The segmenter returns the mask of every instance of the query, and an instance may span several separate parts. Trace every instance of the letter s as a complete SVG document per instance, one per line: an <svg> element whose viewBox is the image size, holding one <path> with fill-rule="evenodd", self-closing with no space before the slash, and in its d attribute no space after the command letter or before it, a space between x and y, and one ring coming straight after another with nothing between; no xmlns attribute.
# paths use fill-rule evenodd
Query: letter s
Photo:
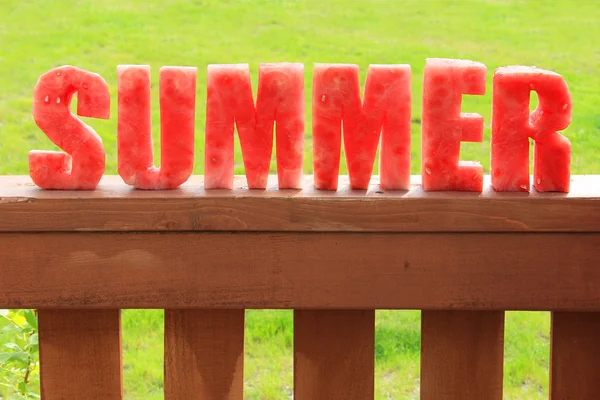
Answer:
<svg viewBox="0 0 600 400"><path fill-rule="evenodd" d="M72 66L63 66L51 70L41 76L35 86L33 98L33 116L36 124L50 139L53 143L66 152L33 150L29 152L29 162L30 176L35 184L44 189L79 190L92 190L96 188L105 170L105 153L100 136L91 128L73 114L69 108L73 94L78 94L77 115L86 117L108 119L110 115L110 96L107 83L100 75Z"/></svg>

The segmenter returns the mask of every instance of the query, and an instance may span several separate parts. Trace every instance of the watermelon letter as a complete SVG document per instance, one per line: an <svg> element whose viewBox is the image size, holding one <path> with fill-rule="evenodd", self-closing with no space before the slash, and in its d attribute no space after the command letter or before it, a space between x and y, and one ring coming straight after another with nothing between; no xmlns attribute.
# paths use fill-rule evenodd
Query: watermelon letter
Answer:
<svg viewBox="0 0 600 400"><path fill-rule="evenodd" d="M491 155L491 177L492 187L497 191L530 191L529 167L529 138L534 139L534 186L537 191L544 192L549 191L568 192L570 188L571 145L568 138L556 132L568 128L572 117L572 102L568 87L563 77L556 73L532 67L510 66L496 69L493 80ZM533 113L529 113L530 94L532 90L538 94L539 104Z"/></svg>
<svg viewBox="0 0 600 400"><path fill-rule="evenodd" d="M481 63L465 60L443 59L427 59L424 74L422 121L422 183L424 191L470 191L481 192L483 188L483 168L480 163L471 161L459 161L461 141L470 142L483 142L483 118L480 114L461 113L461 99L463 94L480 95L485 94L486 84L486 67Z"/></svg>
<svg viewBox="0 0 600 400"><path fill-rule="evenodd" d="M53 143L66 152L33 150L28 153L30 176L35 184L44 189L81 190L92 190L96 188L105 170L105 153L101 139L96 132L73 114L70 110L70 105L73 94L78 93L77 115L94 118L108 119L110 112L110 96L107 85L103 78L97 74L71 66L63 66L50 70L41 76L34 87L33 104L32 110L35 123L50 139Z"/></svg>
<svg viewBox="0 0 600 400"><path fill-rule="evenodd" d="M194 161L194 144L196 81L196 67L161 67L160 72L159 92L160 90L161 168L154 167L153 159L153 147L151 127L151 115L150 66L122 65L117 67L118 77L118 173L126 183L140 189L174 189L187 181L193 171Z"/></svg>
<svg viewBox="0 0 600 400"><path fill-rule="evenodd" d="M411 70L409 65L370 65L365 83L364 104L361 104L358 66L350 64L315 64L313 83L313 153L315 188L323 190L337 190L343 120L344 146L349 173L350 187L354 189L367 189L371 178L378 143L381 138L380 171L380 182L383 188L394 190L405 190L409 188L410 174L410 139L411 87Z"/></svg>
<svg viewBox="0 0 600 400"><path fill-rule="evenodd" d="M207 79L207 107L205 161L205 189L232 189L234 173L234 123L238 131L247 181L250 189L266 189L273 146L273 125L276 121L276 150L278 183L280 189L301 188L303 168L303 148L305 100L304 95L304 68L302 64L294 63L260 64L259 71L258 94L255 108L248 64L216 65L209 65Z"/></svg>

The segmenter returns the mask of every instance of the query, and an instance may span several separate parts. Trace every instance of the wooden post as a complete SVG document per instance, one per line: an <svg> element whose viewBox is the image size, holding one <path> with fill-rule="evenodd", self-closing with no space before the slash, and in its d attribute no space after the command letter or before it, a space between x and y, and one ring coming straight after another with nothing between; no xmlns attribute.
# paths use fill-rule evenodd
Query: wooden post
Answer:
<svg viewBox="0 0 600 400"><path fill-rule="evenodd" d="M298 400L363 400L374 399L375 346L375 311L370 310L358 311L343 311L333 310L327 311L295 310L294 315L294 398Z"/></svg>
<svg viewBox="0 0 600 400"><path fill-rule="evenodd" d="M119 400L123 399L120 310L116 309L106 310L51 310L41 309L38 314L40 360L41 400L71 400L75 399L98 400Z"/></svg>
<svg viewBox="0 0 600 400"><path fill-rule="evenodd" d="M243 400L244 318L244 310L201 310L197 309L185 310L166 309L165 317L165 400Z"/></svg>
<svg viewBox="0 0 600 400"><path fill-rule="evenodd" d="M375 314L374 310L350 311L331 310L327 311L296 310L294 314L294 399L299 400L366 400L374 398L374 348Z"/></svg>
<svg viewBox="0 0 600 400"><path fill-rule="evenodd" d="M552 400L595 400L600 398L600 313L586 312L553 312L552 316L551 333L551 357L550 388Z"/></svg>
<svg viewBox="0 0 600 400"><path fill-rule="evenodd" d="M488 312L462 311L423 311L422 316L421 377L421 400L428 400L502 400L503 379L504 313L499 311Z"/></svg>

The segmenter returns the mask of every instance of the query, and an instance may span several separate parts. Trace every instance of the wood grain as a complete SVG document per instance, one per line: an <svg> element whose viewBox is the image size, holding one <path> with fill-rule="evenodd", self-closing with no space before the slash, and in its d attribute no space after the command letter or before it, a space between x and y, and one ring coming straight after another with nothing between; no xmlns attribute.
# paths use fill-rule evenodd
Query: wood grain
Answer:
<svg viewBox="0 0 600 400"><path fill-rule="evenodd" d="M375 310L328 310L324 311L304 310L296 310L294 314L294 398L298 400L366 400L374 398L374 354Z"/></svg>
<svg viewBox="0 0 600 400"><path fill-rule="evenodd" d="M42 309L38 313L41 393L42 400L71 400L75 399L98 400L119 400L123 399L120 315L120 310L64 310Z"/></svg>
<svg viewBox="0 0 600 400"><path fill-rule="evenodd" d="M37 233L12 234L0 234L0 308L278 308L351 309L424 309L600 311L600 234L485 234L295 233Z"/></svg>
<svg viewBox="0 0 600 400"><path fill-rule="evenodd" d="M600 313L572 313L556 312L552 314L551 337L551 367L550 388L552 400L595 400L600 398Z"/></svg>
<svg viewBox="0 0 600 400"><path fill-rule="evenodd" d="M504 323L504 311L424 311L422 315L421 376L421 400L482 400L502 400L503 377Z"/></svg>
<svg viewBox="0 0 600 400"><path fill-rule="evenodd" d="M384 191L378 184L378 178L374 177L368 191L349 190L347 177L340 177L340 191L334 192L314 190L311 176L305 176L304 190L277 190L276 177L271 175L268 190L248 190L244 177L236 177L234 190L204 190L201 176L194 176L179 189L170 191L150 191L136 190L124 184L118 176L105 176L96 191L43 191L34 186L28 176L0 176L0 232L75 231L262 231L383 232L600 232L600 176L573 176L571 193L497 193L490 188L488 176L484 193L438 192L423 192L419 176L413 176L411 189L407 191Z"/></svg>
<svg viewBox="0 0 600 400"><path fill-rule="evenodd" d="M244 316L244 309L228 310L201 310L197 309L183 310L166 309L165 314L165 400L243 400Z"/></svg>

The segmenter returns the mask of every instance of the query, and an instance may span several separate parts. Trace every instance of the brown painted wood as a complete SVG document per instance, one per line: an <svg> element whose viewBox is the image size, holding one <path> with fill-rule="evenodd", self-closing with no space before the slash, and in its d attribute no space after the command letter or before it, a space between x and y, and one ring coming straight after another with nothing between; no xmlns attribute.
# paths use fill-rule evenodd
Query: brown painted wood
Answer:
<svg viewBox="0 0 600 400"><path fill-rule="evenodd" d="M201 310L197 309L181 310L166 309L165 314L165 400L243 400L244 320L244 310Z"/></svg>
<svg viewBox="0 0 600 400"><path fill-rule="evenodd" d="M600 234L458 234L204 233L137 233L121 234L83 233L77 234L0 234L0 308L247 308L402 309L525 310L600 311Z"/></svg>
<svg viewBox="0 0 600 400"><path fill-rule="evenodd" d="M41 309L38 313L40 362L41 394L42 400L71 400L75 399L98 400L118 400L123 399L120 310L59 310Z"/></svg>
<svg viewBox="0 0 600 400"><path fill-rule="evenodd" d="M596 400L600 398L600 313L574 313L556 312L552 314L551 337L551 369L550 388L552 400Z"/></svg>
<svg viewBox="0 0 600 400"><path fill-rule="evenodd" d="M421 371L421 400L428 400L498 400L502 400L504 333L504 311L423 311L422 316Z"/></svg>
<svg viewBox="0 0 600 400"><path fill-rule="evenodd" d="M375 310L327 310L323 311L307 310L296 310L294 314L294 399L299 400L366 400L374 398L374 355Z"/></svg>
<svg viewBox="0 0 600 400"><path fill-rule="evenodd" d="M244 177L236 177L234 190L204 190L201 176L194 176L179 189L171 191L151 191L135 190L124 184L118 176L105 176L96 191L43 191L34 186L28 176L0 176L0 232L48 231L273 231L388 232L488 232L600 232L600 176L591 176L573 176L571 193L497 193L491 189L487 176L484 193L438 192L423 192L418 175L413 177L410 191L383 191L375 176L368 191L349 190L347 177L340 177L340 190L336 192L318 191L314 189L312 177L306 175L303 190L277 190L276 177L272 176L267 190L248 190Z"/></svg>

